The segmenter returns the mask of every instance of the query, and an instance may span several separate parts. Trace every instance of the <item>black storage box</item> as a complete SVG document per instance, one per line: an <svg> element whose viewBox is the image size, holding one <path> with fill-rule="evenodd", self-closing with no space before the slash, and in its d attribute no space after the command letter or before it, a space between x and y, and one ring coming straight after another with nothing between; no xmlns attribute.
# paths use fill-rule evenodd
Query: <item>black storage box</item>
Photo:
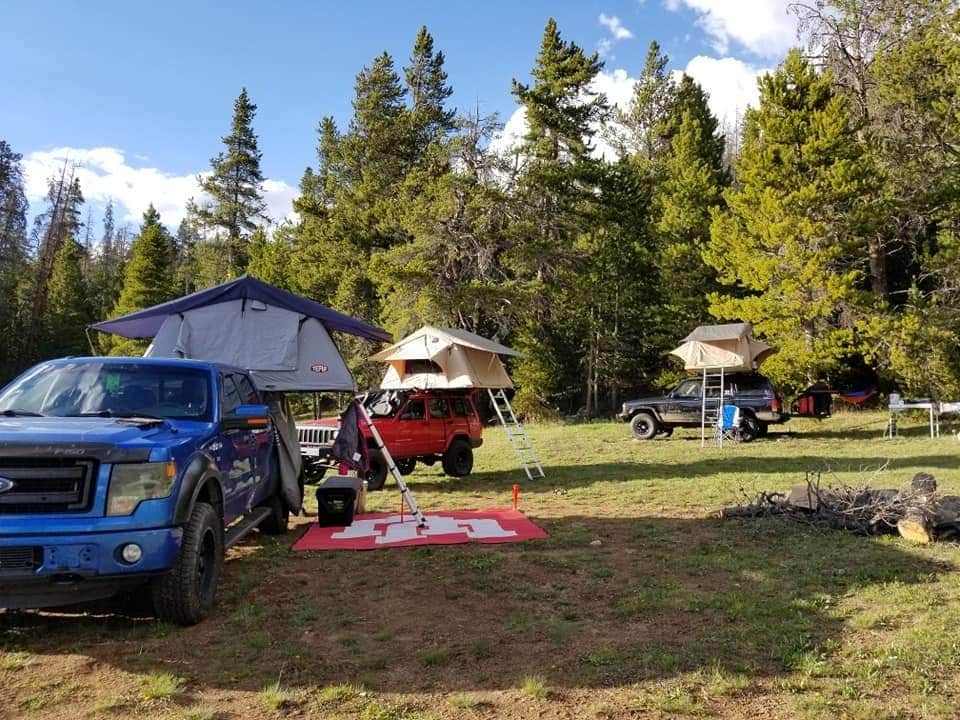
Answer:
<svg viewBox="0 0 960 720"><path fill-rule="evenodd" d="M318 506L318 526L349 526L353 520L354 512L363 510L363 480L355 477L341 476L329 477L317 490L316 495Z"/></svg>

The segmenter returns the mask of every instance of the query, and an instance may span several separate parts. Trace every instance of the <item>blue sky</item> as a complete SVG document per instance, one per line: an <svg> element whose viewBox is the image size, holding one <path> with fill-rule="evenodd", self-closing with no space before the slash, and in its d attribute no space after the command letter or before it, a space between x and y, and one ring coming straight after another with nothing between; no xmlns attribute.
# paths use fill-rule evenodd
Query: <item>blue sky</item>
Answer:
<svg viewBox="0 0 960 720"><path fill-rule="evenodd" d="M650 40L657 39L671 57L673 68L690 71L713 95L718 109L741 108L750 98L756 73L777 63L793 39L793 21L785 11L786 0L626 0L442 2L235 2L230 5L199 1L151 3L6 0L0 26L0 136L24 155L30 199L42 192L43 180L65 155L79 164L83 189L96 206L113 196L132 221L153 200L171 225L178 220L178 206L195 191L193 176L206 168L228 126L233 99L244 85L259 108L255 129L259 135L272 212L282 217L304 166L313 162L316 124L321 116L332 113L341 125L348 121L355 73L384 49L403 65L418 27L426 23L445 56L457 108L499 112L504 122L522 123L510 93L511 78L527 79L547 17L555 16L563 34L590 50L601 49L608 64L600 87L616 100L626 98Z"/></svg>

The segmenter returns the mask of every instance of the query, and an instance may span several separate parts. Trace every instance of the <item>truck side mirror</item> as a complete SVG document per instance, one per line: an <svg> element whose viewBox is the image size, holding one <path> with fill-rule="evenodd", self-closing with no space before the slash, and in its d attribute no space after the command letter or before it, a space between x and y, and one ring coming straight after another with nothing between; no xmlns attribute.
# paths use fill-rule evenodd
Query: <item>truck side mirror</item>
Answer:
<svg viewBox="0 0 960 720"><path fill-rule="evenodd" d="M250 429L267 427L269 423L269 408L265 405L260 405L252 404L250 405L241 405L235 408L233 412L224 416L221 420L221 425L224 430L237 429Z"/></svg>

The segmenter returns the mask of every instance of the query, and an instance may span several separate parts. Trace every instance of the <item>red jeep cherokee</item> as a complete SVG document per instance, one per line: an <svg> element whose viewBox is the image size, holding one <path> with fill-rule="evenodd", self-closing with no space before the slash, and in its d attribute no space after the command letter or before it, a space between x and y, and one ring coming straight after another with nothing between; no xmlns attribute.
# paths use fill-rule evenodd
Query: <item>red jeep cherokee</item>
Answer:
<svg viewBox="0 0 960 720"><path fill-rule="evenodd" d="M426 390L382 390L370 394L365 401L365 407L402 475L411 474L418 460L429 466L440 460L445 473L453 478L470 475L473 465L473 450L482 444L482 426L475 404L476 391ZM339 424L337 417L303 422L297 424L302 453L312 476L323 475L321 468L330 467L325 460ZM384 486L388 472L385 460L367 428L363 431L370 449L370 468L367 479L369 490L378 490Z"/></svg>

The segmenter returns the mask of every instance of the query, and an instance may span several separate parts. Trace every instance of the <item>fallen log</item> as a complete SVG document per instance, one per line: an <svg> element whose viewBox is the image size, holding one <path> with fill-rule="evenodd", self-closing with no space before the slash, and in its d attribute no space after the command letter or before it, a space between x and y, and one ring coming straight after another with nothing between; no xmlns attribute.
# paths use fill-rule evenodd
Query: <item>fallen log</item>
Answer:
<svg viewBox="0 0 960 720"><path fill-rule="evenodd" d="M909 489L901 490L846 486L822 488L819 484L819 475L809 475L806 484L795 485L786 493L759 492L752 498L747 503L722 509L721 518L753 518L772 515L785 515L794 520L822 528L840 529L864 535L872 535L896 532L910 542L925 544L940 538L960 534L960 496L938 496L935 477L926 473L918 473L913 479Z"/></svg>

